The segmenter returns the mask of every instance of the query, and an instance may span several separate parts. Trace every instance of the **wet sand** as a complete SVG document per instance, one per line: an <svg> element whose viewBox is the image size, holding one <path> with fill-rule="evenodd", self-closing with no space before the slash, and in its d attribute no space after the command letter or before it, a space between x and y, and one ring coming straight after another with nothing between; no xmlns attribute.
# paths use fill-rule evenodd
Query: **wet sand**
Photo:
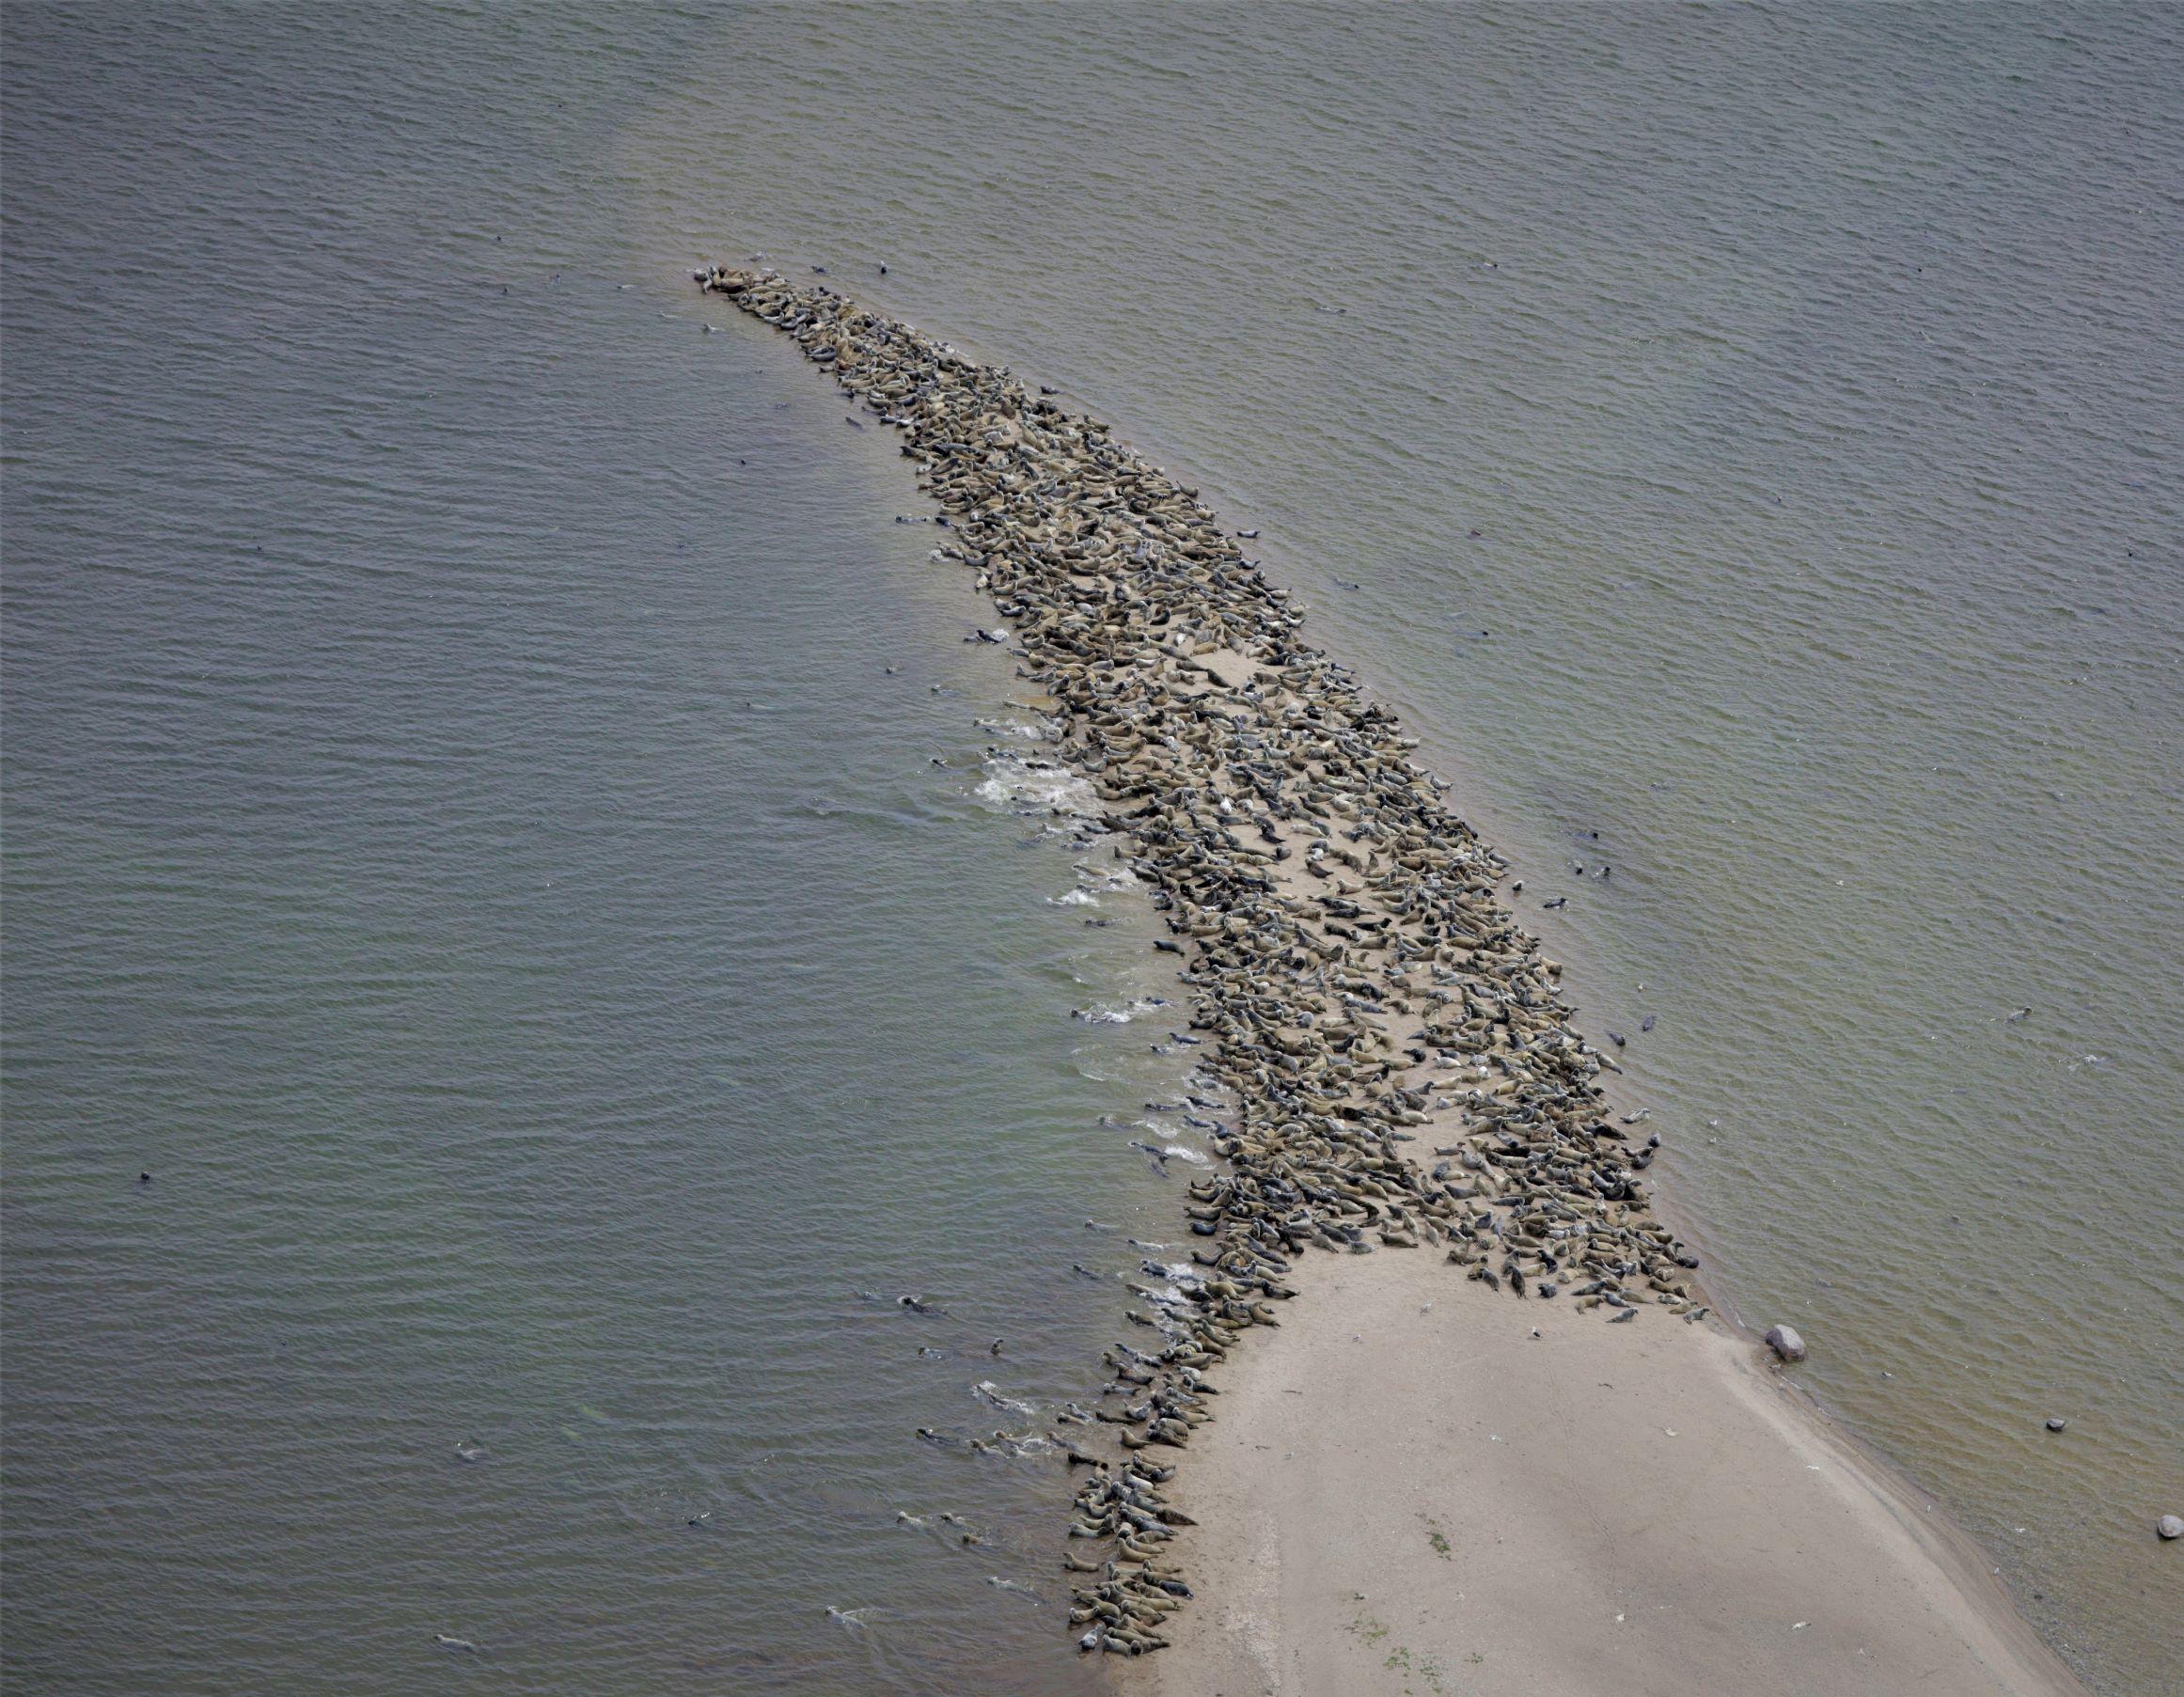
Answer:
<svg viewBox="0 0 2184 1697"><path fill-rule="evenodd" d="M1510 1303L1415 1251L1329 1262L1226 1372L1218 1422L1200 1430L1174 1497L1201 1524L1177 1542L1202 1600L1174 1629L1169 1652L1112 1666L1114 1684L1131 1697L1343 1692L1482 1693L2075 1693L2084 1690L2016 1613L1974 1545L1906 1485L1860 1452L1791 1390L1764 1349L1713 1324L1609 1325L1563 1301Z"/></svg>

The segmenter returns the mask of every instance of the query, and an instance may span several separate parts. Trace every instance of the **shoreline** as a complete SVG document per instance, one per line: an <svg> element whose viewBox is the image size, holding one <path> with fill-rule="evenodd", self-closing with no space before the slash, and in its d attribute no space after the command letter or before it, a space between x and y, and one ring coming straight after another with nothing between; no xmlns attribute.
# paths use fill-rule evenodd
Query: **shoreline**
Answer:
<svg viewBox="0 0 2184 1697"><path fill-rule="evenodd" d="M906 439L946 540L934 555L970 567L1010 623L986 635L1019 655L1062 727L1058 762L1094 784L1118 849L1165 911L1205 1045L1200 1070L1225 1169L1190 1186L1191 1263L1145 1265L1140 1347L1117 1344L1099 1407L1063 1411L1070 1469L1086 1467L1069 1553L1082 1647L1131 1657L1182 1643L1136 1684L1209 1690L1221 1673L1269 1689L1334 1641L1325 1599L1284 1598L1299 1632L1222 1633L1202 1617L1253 1594L1236 1555L1239 1524L1287 1581L1367 1549L1277 1524L1297 1501L1336 1490L1346 1513L1412 1481L1381 1466L1383 1396L1327 1405L1299 1488L1270 1494L1241 1443L1281 1414L1280 1394L1328 1394L1342 1326L1359 1344L1392 1316L1388 1292L1474 1350L1508 1331L1577 1372L1539 1385L1534 1401L1556 1419L1600 1360L1673 1359L1646 1393L1650 1410L1712 1385L1683 1422L1736 1434L1722 1452L1751 1474L1829 1437L1846 1524L1783 1571L1811 1592L1839 1570L1865 1578L1887 1660L1956 1681L1924 1689L2078 1691L1943 1521L1910 1535L1910 1496L1801 1403L1768 1408L1721 1375L1750 1349L1705 1321L1695 1257L1656 1215L1642 1179L1659 1139L1620 1128L1596 1078L1622 1069L1573 1030L1560 974L1496 893L1507 865L1442 804L1448 784L1407 758L1418 745L1296 630L1302 619L1188 488L1117 444L1108 426L1031 396L1009 375L834 294L763 272L711 267L698 281L780 328ZM1372 1369L1388 1398L1416 1400L1421 1415L1493 1391L1439 1367L1450 1338L1417 1337ZM1563 1464L1612 1458L1590 1489L1596 1519L1670 1467L1601 1433ZM1490 1454L1469 1463L1461 1486L1499 1490L1526 1523L1583 1541L1537 1478L1497 1476ZM1682 1554L1684 1612L1758 1595L1758 1553L1735 1573ZM1690 1497L1733 1548L1769 1534L1770 1509L1721 1502L1719 1484ZM1587 1642L1555 1613L1509 1596L1501 1626L1544 1618L1554 1642L1518 1649L1518 1662ZM1708 1678L1682 1649L1655 1647L1663 1677ZM1305 1387L1265 1388L1301 1350L1314 1359ZM1216 1599L1171 1625L1202 1577ZM1245 1331L1293 1326L1229 1360ZM1775 1689L1864 1689L1788 1677ZM1739 1639L1738 1623L1712 1620L1710 1637ZM1446 1533L1426 1560L1456 1561Z"/></svg>

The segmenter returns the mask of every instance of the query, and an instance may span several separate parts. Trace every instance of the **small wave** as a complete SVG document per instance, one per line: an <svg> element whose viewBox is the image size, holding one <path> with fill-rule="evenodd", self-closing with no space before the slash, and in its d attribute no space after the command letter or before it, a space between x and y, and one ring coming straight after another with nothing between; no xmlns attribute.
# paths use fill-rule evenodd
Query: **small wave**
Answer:
<svg viewBox="0 0 2184 1697"><path fill-rule="evenodd" d="M1050 904L1067 906L1099 905L1098 899L1086 888L1077 888L1061 896L1047 899Z"/></svg>
<svg viewBox="0 0 2184 1697"><path fill-rule="evenodd" d="M973 1389L974 1394L996 1408L1029 1416L1036 1412L1033 1405L1005 1396L991 1380L978 1382Z"/></svg>
<svg viewBox="0 0 2184 1697"><path fill-rule="evenodd" d="M1104 1007L1072 1009L1072 1017L1085 1022L1122 1025L1171 1005L1167 998L1153 997L1139 998L1122 1007Z"/></svg>
<svg viewBox="0 0 2184 1697"><path fill-rule="evenodd" d="M1059 814L1088 819L1099 812L1099 796L1089 781L1061 767L1012 755L1000 755L987 761L987 777L973 793L994 809L1024 814Z"/></svg>
<svg viewBox="0 0 2184 1697"><path fill-rule="evenodd" d="M1030 741L1051 742L1058 740L1061 727L1055 719L1036 716L1030 720L979 717L972 721L978 729L993 733Z"/></svg>

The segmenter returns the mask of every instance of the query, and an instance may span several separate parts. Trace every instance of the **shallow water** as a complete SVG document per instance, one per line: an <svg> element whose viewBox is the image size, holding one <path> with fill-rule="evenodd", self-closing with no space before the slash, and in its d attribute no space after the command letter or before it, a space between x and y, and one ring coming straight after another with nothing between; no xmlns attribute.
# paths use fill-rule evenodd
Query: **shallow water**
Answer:
<svg viewBox="0 0 2184 1697"><path fill-rule="evenodd" d="M19 1680L59 1689L426 1689L463 1675L590 1689L1062 1689L1075 1680L1052 1595L1059 1469L914 1440L1044 1424L978 1400L979 1382L1045 1411L1084 1391L1118 1319L1127 1234L1173 1229L1173 1189L1127 1143L1188 1064L1157 1042L1160 989L1126 890L1069 903L1107 852L981 791L992 743L1036 748L1000 651L958 641L986 609L928 551L906 466L764 327L688 297L688 262L765 250L1068 393L1197 481L1313 605L1312 631L1399 710L1528 881L1524 903L1669 1140L1669 1187L1745 1315L1793 1318L1815 1347L1806 1381L1978 1532L2044 1632L2106 1689L2157 1689L2184 1654L2184 1574L2147 1529L2184 1501L2184 1087L2178 750L2184 744L2178 32L2159 10L1384 13L752 9L723 20L543 8L464 15L6 16L7 1660ZM894 1519L959 1511L990 1540L968 1550Z"/></svg>

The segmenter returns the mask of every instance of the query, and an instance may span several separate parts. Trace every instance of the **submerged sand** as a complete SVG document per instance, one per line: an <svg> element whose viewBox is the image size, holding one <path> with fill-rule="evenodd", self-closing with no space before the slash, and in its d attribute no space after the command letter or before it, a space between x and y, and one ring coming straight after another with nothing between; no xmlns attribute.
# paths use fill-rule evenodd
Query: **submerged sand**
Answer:
<svg viewBox="0 0 2184 1697"><path fill-rule="evenodd" d="M1201 1524L1178 1540L1202 1602L1173 1628L1172 1649L1113 1668L1115 1683L1133 1697L1312 1693L2076 1693L2083 1689L2019 1616L1971 1540L1809 1408L1759 1346L1713 1325L1609 1325L1563 1301L1510 1303L1422 1253L1386 1252L1328 1263L1224 1374L1218 1421L1199 1430L1174 1497Z"/></svg>

